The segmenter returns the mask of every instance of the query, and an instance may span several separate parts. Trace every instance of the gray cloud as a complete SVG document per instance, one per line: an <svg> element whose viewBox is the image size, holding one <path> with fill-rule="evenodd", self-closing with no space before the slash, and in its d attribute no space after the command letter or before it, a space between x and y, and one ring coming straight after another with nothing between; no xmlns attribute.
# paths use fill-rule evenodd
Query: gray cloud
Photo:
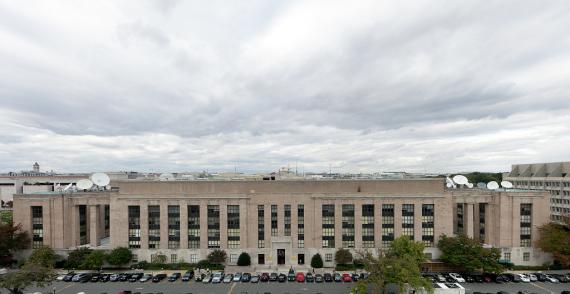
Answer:
<svg viewBox="0 0 570 294"><path fill-rule="evenodd" d="M568 160L569 152L555 147L570 143L568 117L570 113L570 67L569 4L563 1L544 3L512 1L481 4L475 1L461 4L427 1L408 5L396 2L297 1L274 3L255 1L242 5L175 1L121 2L101 2L83 6L67 3L28 5L0 5L0 89L1 111L0 170L26 169L30 162L39 161L56 170L125 169L159 170L232 169L237 163L246 170L271 170L296 161L308 169L326 170L330 164L343 171L370 171L404 169L412 171L449 171L461 169L505 170L513 162Z"/></svg>

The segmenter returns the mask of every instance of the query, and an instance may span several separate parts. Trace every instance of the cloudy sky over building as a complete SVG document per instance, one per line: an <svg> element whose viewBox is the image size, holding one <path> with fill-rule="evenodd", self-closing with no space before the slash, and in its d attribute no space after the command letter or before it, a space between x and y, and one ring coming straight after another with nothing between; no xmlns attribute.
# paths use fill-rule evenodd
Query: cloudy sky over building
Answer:
<svg viewBox="0 0 570 294"><path fill-rule="evenodd" d="M472 170L507 171L512 163L570 161L570 1L464 1L180 1L0 1L0 172L29 169L36 160L46 169L62 171L125 170L153 171L220 170L268 171L290 164L314 171L361 172L396 170L438 172Z"/></svg>

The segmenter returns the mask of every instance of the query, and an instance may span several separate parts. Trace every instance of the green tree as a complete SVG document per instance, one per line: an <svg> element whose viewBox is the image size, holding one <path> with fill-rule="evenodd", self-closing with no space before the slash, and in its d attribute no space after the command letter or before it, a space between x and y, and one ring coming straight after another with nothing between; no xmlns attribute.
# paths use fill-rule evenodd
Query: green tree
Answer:
<svg viewBox="0 0 570 294"><path fill-rule="evenodd" d="M106 254L103 251L99 250L93 250L87 255L83 261L80 266L83 269L87 269L96 270L101 269L104 262L106 258Z"/></svg>
<svg viewBox="0 0 570 294"><path fill-rule="evenodd" d="M540 237L536 245L544 251L552 254L555 260L567 266L570 266L570 225L567 219L564 224L552 223L547 223L539 228Z"/></svg>
<svg viewBox="0 0 570 294"><path fill-rule="evenodd" d="M250 266L251 264L251 258L249 254L245 252L243 252L239 255L237 263L238 266Z"/></svg>
<svg viewBox="0 0 570 294"><path fill-rule="evenodd" d="M314 268L322 268L323 266L323 260L320 254L318 253L311 258L311 267Z"/></svg>
<svg viewBox="0 0 570 294"><path fill-rule="evenodd" d="M378 252L378 257L373 256L371 252L364 252L361 257L365 264L365 268L369 273L369 278L365 280L360 280L354 289L356 293L382 293L387 284L396 284L402 292L406 286L416 289L424 289L430 293L433 293L433 288L431 282L427 279L423 278L421 274L421 265L425 260L423 252L424 248L422 242L415 242L411 240L405 235L395 239L388 250Z"/></svg>
<svg viewBox="0 0 570 294"><path fill-rule="evenodd" d="M0 211L0 224L12 224L13 220L13 211L9 210L2 210L4 211Z"/></svg>
<svg viewBox="0 0 570 294"><path fill-rule="evenodd" d="M464 174L468 179L470 183L474 183L476 184L480 182L482 182L487 183L491 181L495 181L499 183L502 181L502 173L493 173L475 172L471 172L473 173Z"/></svg>
<svg viewBox="0 0 570 294"><path fill-rule="evenodd" d="M207 259L210 263L218 264L222 264L226 262L227 256L226 252L224 250L216 249L214 250L208 254Z"/></svg>
<svg viewBox="0 0 570 294"><path fill-rule="evenodd" d="M30 238L27 232L23 231L21 225L14 225L11 223L6 224L0 224L0 265L12 264L13 260L12 257L14 252L19 250L28 248L30 244Z"/></svg>
<svg viewBox="0 0 570 294"><path fill-rule="evenodd" d="M130 249L125 247L117 247L112 250L107 256L107 262L112 265L119 266L125 265L129 263L132 259L133 255Z"/></svg>
<svg viewBox="0 0 570 294"><path fill-rule="evenodd" d="M41 246L40 248L34 249L31 255L28 259L28 262L35 264L41 265L44 267L54 267L56 260L58 256L55 253L50 247L46 246Z"/></svg>
<svg viewBox="0 0 570 294"><path fill-rule="evenodd" d="M42 253L37 253L34 259L30 259L24 264L20 270L6 274L0 278L0 288L4 288L13 294L22 294L24 289L35 284L36 287L42 288L51 284L56 274L52 266L45 266L48 262L42 258L47 256L45 249L42 249ZM39 262L41 263L34 263Z"/></svg>
<svg viewBox="0 0 570 294"><path fill-rule="evenodd" d="M76 269L80 268L83 261L91 252L92 250L88 248L79 248L70 252L67 259L66 268L72 269Z"/></svg>
<svg viewBox="0 0 570 294"><path fill-rule="evenodd" d="M348 264L352 263L353 259L352 253L348 250L346 249L340 248L336 251L335 256L335 260L336 264Z"/></svg>
<svg viewBox="0 0 570 294"><path fill-rule="evenodd" d="M442 252L440 259L445 262L451 265L464 268L467 271L480 271L496 273L501 273L504 269L499 262L501 255L500 250L496 248L483 248L482 244L476 240L463 235L455 237L449 237L442 235L437 245Z"/></svg>

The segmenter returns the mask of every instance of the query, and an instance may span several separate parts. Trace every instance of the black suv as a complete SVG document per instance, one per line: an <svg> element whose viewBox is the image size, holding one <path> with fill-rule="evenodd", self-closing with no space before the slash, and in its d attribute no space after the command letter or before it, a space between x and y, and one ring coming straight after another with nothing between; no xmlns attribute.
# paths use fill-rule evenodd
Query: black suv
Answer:
<svg viewBox="0 0 570 294"><path fill-rule="evenodd" d="M188 271L183 275L181 280L186 282L191 280L194 276L194 275L193 271Z"/></svg>
<svg viewBox="0 0 570 294"><path fill-rule="evenodd" d="M168 281L173 282L177 280L181 277L181 274L177 272L178 273L173 273L168 277Z"/></svg>
<svg viewBox="0 0 570 294"><path fill-rule="evenodd" d="M158 274L154 276L152 280L153 283L157 283L161 281L167 277L167 275L165 274Z"/></svg>

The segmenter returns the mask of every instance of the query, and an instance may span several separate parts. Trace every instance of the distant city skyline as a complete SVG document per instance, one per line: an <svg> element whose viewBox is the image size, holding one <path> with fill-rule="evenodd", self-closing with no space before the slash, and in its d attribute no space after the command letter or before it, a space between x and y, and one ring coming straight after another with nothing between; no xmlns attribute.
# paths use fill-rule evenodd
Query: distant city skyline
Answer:
<svg viewBox="0 0 570 294"><path fill-rule="evenodd" d="M470 171L508 171L512 163L570 161L570 14L570 1L502 1L498 2L400 1L255 1L230 3L226 1L100 1L84 2L46 1L0 2L0 172L27 170L36 160L44 171L75 172L134 170L146 172L185 171L233 171L268 172L290 163L308 171L357 172L399 171L439 173Z"/></svg>

